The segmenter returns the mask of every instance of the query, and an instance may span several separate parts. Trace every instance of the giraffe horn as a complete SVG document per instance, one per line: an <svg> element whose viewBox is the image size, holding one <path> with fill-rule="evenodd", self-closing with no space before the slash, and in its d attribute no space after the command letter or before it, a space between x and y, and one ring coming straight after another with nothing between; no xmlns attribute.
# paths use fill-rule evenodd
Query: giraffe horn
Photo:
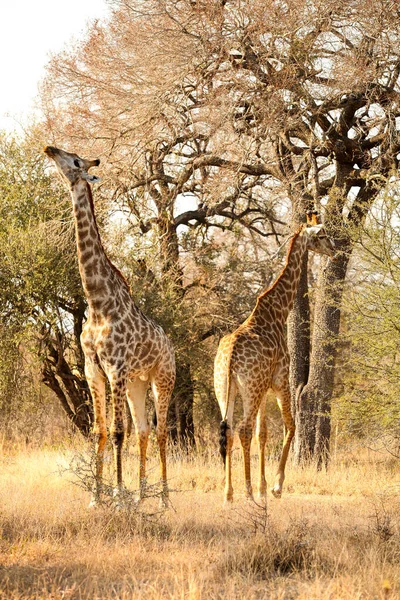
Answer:
<svg viewBox="0 0 400 600"><path fill-rule="evenodd" d="M318 212L314 210L315 211L309 211L306 213L307 221L307 225L314 226L314 225L318 225L320 222L319 218L319 214Z"/></svg>

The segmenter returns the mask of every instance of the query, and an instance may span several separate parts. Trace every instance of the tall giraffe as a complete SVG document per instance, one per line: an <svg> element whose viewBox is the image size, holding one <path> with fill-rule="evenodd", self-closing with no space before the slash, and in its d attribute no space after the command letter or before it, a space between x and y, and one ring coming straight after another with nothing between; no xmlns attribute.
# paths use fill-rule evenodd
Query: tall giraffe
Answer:
<svg viewBox="0 0 400 600"><path fill-rule="evenodd" d="M267 437L266 416L266 394L270 388L276 393L285 428L285 435L282 452L274 485L271 491L277 497L281 496L286 463L291 441L294 435L295 428L291 412L291 397L289 383L289 357L286 340L286 320L293 305L299 280L303 254L308 249L330 256L334 256L334 248L322 225L318 223L316 211L307 213L307 225L302 225L291 238L285 266L273 285L258 297L256 305L249 317L232 333L221 339L215 360L214 379L215 391L223 419L220 428L220 451L225 463L225 501L230 502L233 498L233 492L231 472L231 453L233 441L233 431L232 426L235 396L239 391L243 404L243 418L239 425L238 431L243 451L246 497L253 498L250 468L250 448L254 426L257 420L257 434L259 450L259 466L260 470L259 491L260 497L265 497L266 491L265 466L265 446Z"/></svg>
<svg viewBox="0 0 400 600"><path fill-rule="evenodd" d="M106 418L105 383L108 378L112 395L112 416L110 432L113 445L117 481L116 496L120 495L123 487L122 466L122 449L126 427L124 417L126 398L129 405L135 425L139 449L139 486L141 497L144 491L146 468L146 453L150 428L147 419L145 407L146 392L150 382L154 395L157 420L157 435L161 465L162 499L167 504L168 494L166 465L167 411L175 380L175 359L172 344L160 326L145 316L135 304L126 281L118 269L111 263L103 248L96 221L90 184L99 181L97 177L88 173L90 168L99 165L100 160L85 160L76 155L48 145L44 151L55 163L59 172L70 187L74 214L79 268L85 295L88 301L89 313L81 337L82 348L85 356L85 375L93 398L94 414L94 433L96 437L96 486L91 504L95 505L100 498L104 458L104 451L107 437Z"/></svg>

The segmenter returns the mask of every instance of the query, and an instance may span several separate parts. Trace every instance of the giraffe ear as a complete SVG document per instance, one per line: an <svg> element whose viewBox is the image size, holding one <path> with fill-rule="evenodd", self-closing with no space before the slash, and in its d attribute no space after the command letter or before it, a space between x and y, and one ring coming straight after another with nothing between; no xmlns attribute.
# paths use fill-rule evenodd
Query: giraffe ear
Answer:
<svg viewBox="0 0 400 600"><path fill-rule="evenodd" d="M306 213L307 221L307 225L311 226L318 225L320 222L319 218L319 214L318 212L314 210L315 211L309 211Z"/></svg>
<svg viewBox="0 0 400 600"><path fill-rule="evenodd" d="M101 178L91 174L87 173L83 173L82 175L84 179L88 181L90 183L97 183L101 181Z"/></svg>

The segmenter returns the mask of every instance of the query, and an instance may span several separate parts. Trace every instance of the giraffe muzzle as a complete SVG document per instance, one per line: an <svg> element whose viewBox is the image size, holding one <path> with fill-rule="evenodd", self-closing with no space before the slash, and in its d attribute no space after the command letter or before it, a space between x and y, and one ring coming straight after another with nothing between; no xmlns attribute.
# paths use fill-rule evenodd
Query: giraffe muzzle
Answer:
<svg viewBox="0 0 400 600"><path fill-rule="evenodd" d="M46 146L43 150L43 151L47 156L52 157L57 154L58 154L58 149L54 147L50 146Z"/></svg>

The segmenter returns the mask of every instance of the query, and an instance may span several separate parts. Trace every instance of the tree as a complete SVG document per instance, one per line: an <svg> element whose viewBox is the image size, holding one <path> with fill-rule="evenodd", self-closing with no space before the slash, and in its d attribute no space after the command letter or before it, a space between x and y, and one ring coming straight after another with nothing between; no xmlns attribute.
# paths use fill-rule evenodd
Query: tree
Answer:
<svg viewBox="0 0 400 600"><path fill-rule="evenodd" d="M344 296L345 327L344 346L341 358L341 384L337 392L336 412L343 431L365 440L374 447L388 450L396 456L400 457L400 408L398 400L398 390L400 378L399 358L400 338L400 236L399 225L400 202L397 184L393 183L377 200L372 207L361 234L361 242L350 264L350 281Z"/></svg>
<svg viewBox="0 0 400 600"><path fill-rule="evenodd" d="M76 114L63 139L71 135L88 149L89 131L102 131L91 151L107 153L108 173L102 186L103 194L112 196L129 220L146 238L147 251L143 255L136 249L140 263L135 272L151 273L158 284L154 289L168 307L178 307L170 331L177 348L177 381L170 427L173 439L193 443L194 437L193 414L194 390L192 374L192 361L188 359L187 343L190 338L197 346L216 331L218 324L203 317L195 324L195 332L189 321L194 312L190 302L197 290L197 304L207 299L204 292L215 293L216 287L212 281L205 282L202 260L193 259L194 275L188 275L184 267L185 246L190 245L192 253L209 241L209 228L230 229L238 222L251 233L257 232L263 236L276 235L274 229L268 229L263 222L276 220L270 208L260 201L259 177L248 178L235 164L229 175L214 169L220 162L218 156L207 159L211 142L209 133L203 133L192 117L203 102L206 71L181 88L181 83L171 91L167 88L172 82L157 76L157 85L152 92L149 81L141 85L131 64L132 59L138 71L159 66L141 51L153 30L147 20L130 18L130 7L126 5L116 11L113 23L108 29L95 25L80 50L55 58L44 86L44 97L47 124L54 132L66 129L66 114ZM149 243L158 245L158 267L155 271L149 264ZM54 101L58 93L64 98L62 119ZM177 30L171 40L177 53L180 43ZM125 84L115 80L116 69L124 73ZM179 334L182 328L176 324L187 324L187 334L184 340ZM89 90L88 71L96 72ZM121 110L121 104L131 105L135 97L133 109ZM161 317L161 322L168 321L167 309ZM91 109L95 102L99 107L95 114ZM111 54L115 57L112 69L109 62ZM177 55L177 69L183 59ZM66 99L66 85L71 91ZM193 208L184 209L189 201ZM148 123L139 129L138 123ZM185 310L188 318L181 319ZM87 98L82 105L82 94ZM188 51L194 50L188 43Z"/></svg>
<svg viewBox="0 0 400 600"><path fill-rule="evenodd" d="M177 296L183 298L185 281L180 251L179 226L208 232L210 228L230 228L236 221L253 234L276 235L276 222L282 219L278 201L285 197L292 205L291 223L297 225L308 208L322 209L328 231L336 240L339 256L328 264L321 260L312 321L309 308L306 262L289 329L297 427L295 454L298 462L315 454L320 463L329 457L330 418L343 287L355 239L348 234L363 223L374 201L398 166L399 138L396 119L399 115L399 8L389 0L370 1L292 0L280 3L272 0L228 1L150 0L144 4L136 0L117 0L109 22L93 24L81 45L52 58L42 92L47 128L61 140L78 142L108 157L110 165L108 187L131 213L143 233L157 233L164 275L173 280ZM190 202L194 209L179 211L179 202Z"/></svg>
<svg viewBox="0 0 400 600"><path fill-rule="evenodd" d="M41 152L27 140L21 142L2 134L0 141L0 321L1 338L4 347L2 367L7 370L7 362L13 355L13 370L7 374L21 378L21 352L33 351L39 357L42 381L54 392L67 416L85 436L89 434L91 421L91 400L83 372L83 359L79 338L85 316L86 307L82 292L75 253L74 236L69 215L70 208L63 192L48 175ZM16 405L6 407L13 412L17 409ZM22 402L15 393L14 401Z"/></svg>

